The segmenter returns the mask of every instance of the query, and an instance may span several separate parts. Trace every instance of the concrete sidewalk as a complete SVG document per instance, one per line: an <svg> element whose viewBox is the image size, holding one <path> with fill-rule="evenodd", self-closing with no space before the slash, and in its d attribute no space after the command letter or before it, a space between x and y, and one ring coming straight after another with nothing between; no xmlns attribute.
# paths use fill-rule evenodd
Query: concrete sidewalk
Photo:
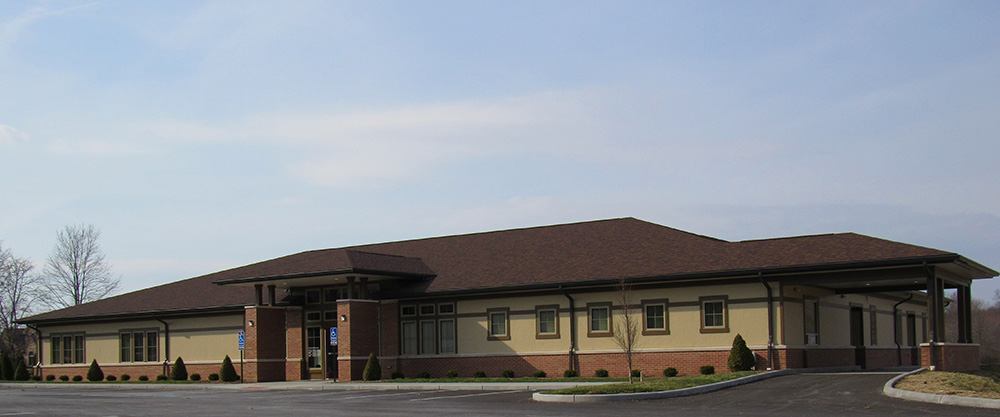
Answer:
<svg viewBox="0 0 1000 417"><path fill-rule="evenodd" d="M605 382L485 382L481 383L471 382L445 383L434 382L422 383L405 383L381 382L361 383L357 382L343 383L322 380L318 381L308 380L304 381L287 381L256 383L166 383L144 382L115 383L63 382L50 382L0 383L0 389L35 388L45 388L58 389L62 388L85 389L91 388L124 389L150 389L239 390L312 390L350 391L363 390L377 391L396 390L464 390L468 391L541 390L549 390L614 383L619 381Z"/></svg>

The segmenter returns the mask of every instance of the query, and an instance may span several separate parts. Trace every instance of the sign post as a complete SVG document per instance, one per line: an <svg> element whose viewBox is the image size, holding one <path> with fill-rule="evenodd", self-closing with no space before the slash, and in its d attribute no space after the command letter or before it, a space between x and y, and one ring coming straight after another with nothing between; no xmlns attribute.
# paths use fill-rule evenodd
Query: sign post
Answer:
<svg viewBox="0 0 1000 417"><path fill-rule="evenodd" d="M338 344L338 331L337 327L332 327L330 330L329 335L330 333L330 338L329 345L332 346L337 346Z"/></svg>
<svg viewBox="0 0 1000 417"><path fill-rule="evenodd" d="M241 330L238 333L238 345L240 352L240 382L243 383L244 365L245 338L245 332Z"/></svg>

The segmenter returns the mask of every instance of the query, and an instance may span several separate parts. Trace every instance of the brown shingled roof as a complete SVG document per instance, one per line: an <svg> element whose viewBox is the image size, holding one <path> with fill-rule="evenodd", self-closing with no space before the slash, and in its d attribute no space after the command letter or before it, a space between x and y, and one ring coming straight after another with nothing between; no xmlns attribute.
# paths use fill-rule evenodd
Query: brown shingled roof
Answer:
<svg viewBox="0 0 1000 417"><path fill-rule="evenodd" d="M25 319L30 322L65 318L246 305L253 300L253 289L248 287L216 285L219 281L314 274L348 270L384 271L415 276L434 276L409 289L421 294L574 283L630 277L657 277L695 275L704 273L844 264L957 256L952 253L850 233L732 242L707 237L631 218L587 222L403 241L304 252L122 295Z"/></svg>

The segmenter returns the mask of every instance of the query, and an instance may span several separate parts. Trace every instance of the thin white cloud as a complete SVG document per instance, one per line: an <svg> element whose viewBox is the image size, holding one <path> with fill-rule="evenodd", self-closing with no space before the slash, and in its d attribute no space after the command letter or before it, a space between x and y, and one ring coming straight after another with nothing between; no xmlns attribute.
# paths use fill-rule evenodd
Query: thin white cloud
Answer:
<svg viewBox="0 0 1000 417"><path fill-rule="evenodd" d="M57 140L48 144L48 150L53 153L65 155L117 156L140 155L147 155L157 153L156 150L133 143L125 142L115 142L103 140L78 140L74 141L66 140Z"/></svg>
<svg viewBox="0 0 1000 417"><path fill-rule="evenodd" d="M34 7L11 19L0 22L0 54L15 44L25 30L36 22L50 16L58 15L98 5L103 2L94 2L86 4L74 6L56 10L51 10L41 7Z"/></svg>
<svg viewBox="0 0 1000 417"><path fill-rule="evenodd" d="M18 130L13 127L4 124L0 124L0 145L9 144L26 140L29 136L27 134Z"/></svg>

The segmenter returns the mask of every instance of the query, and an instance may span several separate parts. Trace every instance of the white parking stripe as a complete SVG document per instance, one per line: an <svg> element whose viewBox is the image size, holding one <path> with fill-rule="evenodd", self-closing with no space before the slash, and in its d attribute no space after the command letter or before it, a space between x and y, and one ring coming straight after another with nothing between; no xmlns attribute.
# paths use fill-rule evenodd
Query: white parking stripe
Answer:
<svg viewBox="0 0 1000 417"><path fill-rule="evenodd" d="M347 397L336 397L337 400L346 400L364 398L389 397L394 396L413 395L417 395L428 392L426 391L413 391L409 392L386 394L379 394L363 395L359 395Z"/></svg>
<svg viewBox="0 0 1000 417"><path fill-rule="evenodd" d="M426 401L443 399L458 398L480 396L492 395L513 393L524 392L526 391L499 391L495 392L491 392L470 394L460 395L446 396L442 396L425 398L413 399L408 401Z"/></svg>

